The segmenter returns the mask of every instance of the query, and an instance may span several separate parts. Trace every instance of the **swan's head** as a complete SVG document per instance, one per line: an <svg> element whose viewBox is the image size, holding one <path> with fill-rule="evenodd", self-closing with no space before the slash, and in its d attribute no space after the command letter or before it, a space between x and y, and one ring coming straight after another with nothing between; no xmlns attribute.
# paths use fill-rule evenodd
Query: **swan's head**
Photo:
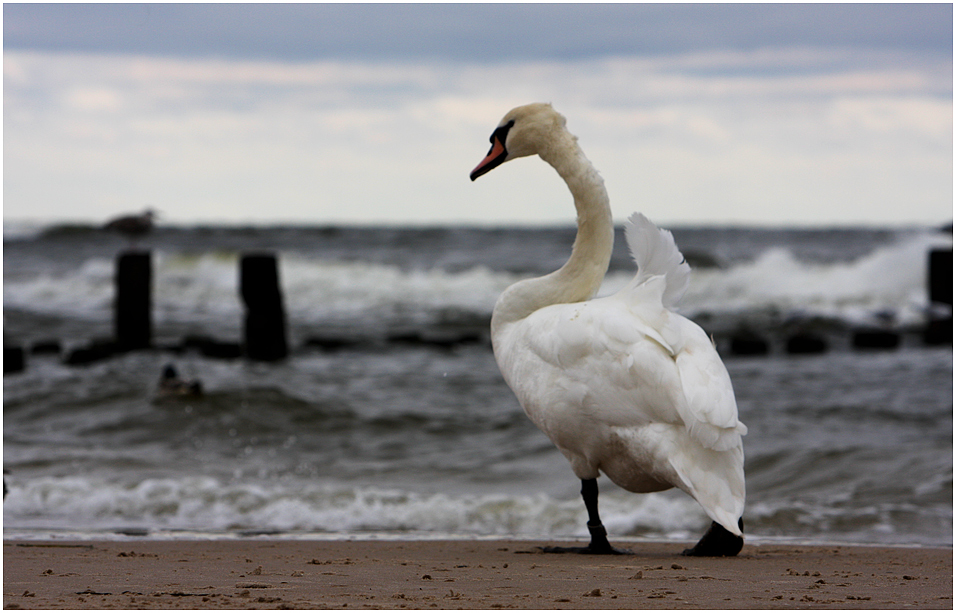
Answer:
<svg viewBox="0 0 956 613"><path fill-rule="evenodd" d="M505 162L517 158L541 153L542 148L550 142L549 138L557 130L565 130L566 120L561 114L554 110L550 104L535 103L514 108L506 114L490 137L491 147L487 155L469 175L472 181Z"/></svg>

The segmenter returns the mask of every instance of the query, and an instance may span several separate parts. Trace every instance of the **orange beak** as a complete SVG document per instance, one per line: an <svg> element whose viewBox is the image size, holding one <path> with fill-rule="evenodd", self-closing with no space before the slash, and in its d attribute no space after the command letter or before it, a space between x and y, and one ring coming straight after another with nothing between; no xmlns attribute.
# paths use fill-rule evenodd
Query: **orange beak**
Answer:
<svg viewBox="0 0 956 613"><path fill-rule="evenodd" d="M484 174L488 172L502 163L507 155L505 147L497 137L492 137L492 147L487 155L473 170L470 175L470 179L473 181Z"/></svg>

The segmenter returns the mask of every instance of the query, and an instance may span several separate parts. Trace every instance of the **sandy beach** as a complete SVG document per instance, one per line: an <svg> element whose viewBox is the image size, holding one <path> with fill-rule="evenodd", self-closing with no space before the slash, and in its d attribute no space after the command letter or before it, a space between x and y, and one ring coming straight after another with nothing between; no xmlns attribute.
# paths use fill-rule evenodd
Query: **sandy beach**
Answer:
<svg viewBox="0 0 956 613"><path fill-rule="evenodd" d="M737 558L708 559L680 557L680 543L630 543L631 555L606 557L540 553L539 542L496 540L428 541L339 541L250 539L244 540L4 541L4 608L69 609L112 608L223 609L250 608L320 609L329 608L483 609L488 608L558 609L787 608L953 608L953 550L948 548L909 548L840 546L747 545Z"/></svg>

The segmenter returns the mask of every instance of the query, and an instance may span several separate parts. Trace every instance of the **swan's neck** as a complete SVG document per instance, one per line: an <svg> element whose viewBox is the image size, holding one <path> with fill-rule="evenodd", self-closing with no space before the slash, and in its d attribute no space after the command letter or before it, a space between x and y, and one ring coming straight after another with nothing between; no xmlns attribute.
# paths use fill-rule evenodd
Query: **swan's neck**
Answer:
<svg viewBox="0 0 956 613"><path fill-rule="evenodd" d="M599 289L608 268L613 246L614 232L608 196L601 177L579 147L574 136L562 129L554 135L538 155L553 166L566 183L573 196L576 209L578 230L570 258L560 269L548 275L519 282L506 289L495 306L492 321L492 335L499 326L522 319L541 308L554 304L579 302L592 298Z"/></svg>

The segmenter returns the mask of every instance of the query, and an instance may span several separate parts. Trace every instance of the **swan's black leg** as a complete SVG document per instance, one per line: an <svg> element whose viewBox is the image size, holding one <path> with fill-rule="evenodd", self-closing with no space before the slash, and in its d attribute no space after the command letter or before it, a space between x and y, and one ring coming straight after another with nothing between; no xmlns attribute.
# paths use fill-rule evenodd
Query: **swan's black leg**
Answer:
<svg viewBox="0 0 956 613"><path fill-rule="evenodd" d="M683 556L708 556L712 557L723 556L736 556L742 548L744 540L741 536L734 535L716 522L712 522L711 526L695 546L682 552ZM739 529L743 531L742 518L738 520Z"/></svg>
<svg viewBox="0 0 956 613"><path fill-rule="evenodd" d="M598 487L596 479L584 479L582 483L582 488L581 492L588 514L587 526L591 535L591 541L587 547L543 547L542 550L547 553L571 553L594 554L630 554L631 551L615 549L608 543L606 530L601 522L598 512Z"/></svg>

